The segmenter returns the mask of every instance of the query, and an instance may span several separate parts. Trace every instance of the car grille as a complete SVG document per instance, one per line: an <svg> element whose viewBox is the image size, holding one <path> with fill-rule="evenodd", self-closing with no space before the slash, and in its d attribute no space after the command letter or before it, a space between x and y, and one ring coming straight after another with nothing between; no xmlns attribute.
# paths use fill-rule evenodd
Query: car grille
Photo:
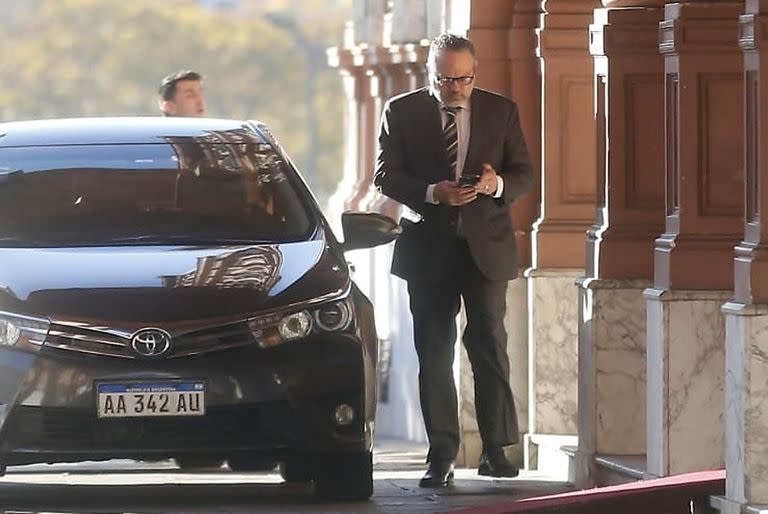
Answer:
<svg viewBox="0 0 768 514"><path fill-rule="evenodd" d="M130 340L131 334L67 324L52 324L44 343L46 347L95 355L132 359L142 358L131 350ZM238 322L230 324L189 332L173 337L173 346L167 358L179 358L253 344L255 341L246 322Z"/></svg>

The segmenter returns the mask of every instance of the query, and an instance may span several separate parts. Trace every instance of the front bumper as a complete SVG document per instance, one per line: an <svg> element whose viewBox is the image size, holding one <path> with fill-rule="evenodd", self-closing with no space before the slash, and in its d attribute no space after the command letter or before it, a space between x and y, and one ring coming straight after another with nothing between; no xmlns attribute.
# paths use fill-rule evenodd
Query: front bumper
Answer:
<svg viewBox="0 0 768 514"><path fill-rule="evenodd" d="M0 423L0 465L120 458L159 459L194 453L225 457L244 452L279 458L288 454L333 451L370 451L372 421L366 384L372 381L370 359L363 344L354 336L337 334L285 345L269 350L247 347L194 357L159 361L132 361L107 357L85 356L54 350L44 350L38 354L22 354L12 350L0 349ZM95 384L99 381L157 381L174 379L201 380L206 383L206 415L197 417L139 418L97 418ZM334 421L333 411L341 403L351 404L357 415L351 425L340 426Z"/></svg>

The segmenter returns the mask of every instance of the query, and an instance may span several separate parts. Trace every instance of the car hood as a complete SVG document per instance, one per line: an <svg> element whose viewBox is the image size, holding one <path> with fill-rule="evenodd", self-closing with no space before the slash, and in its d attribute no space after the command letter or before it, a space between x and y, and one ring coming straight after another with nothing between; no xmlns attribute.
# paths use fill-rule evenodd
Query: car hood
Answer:
<svg viewBox="0 0 768 514"><path fill-rule="evenodd" d="M49 317L52 321L85 323L129 328L157 323L195 324L212 319L234 319L343 292L349 285L349 274L342 256L331 251L324 240L314 240L294 243L239 246L165 246L32 249L0 248L0 310Z"/></svg>

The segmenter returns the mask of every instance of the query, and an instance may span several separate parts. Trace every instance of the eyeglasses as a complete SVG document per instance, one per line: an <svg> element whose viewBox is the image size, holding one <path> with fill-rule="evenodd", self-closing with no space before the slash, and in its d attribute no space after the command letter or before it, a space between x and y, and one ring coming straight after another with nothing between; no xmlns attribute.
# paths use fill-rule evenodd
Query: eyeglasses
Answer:
<svg viewBox="0 0 768 514"><path fill-rule="evenodd" d="M436 75L434 79L436 83L440 86L444 86L452 83L456 83L460 85L465 86L470 85L473 81L475 77L474 75L469 76L451 77Z"/></svg>

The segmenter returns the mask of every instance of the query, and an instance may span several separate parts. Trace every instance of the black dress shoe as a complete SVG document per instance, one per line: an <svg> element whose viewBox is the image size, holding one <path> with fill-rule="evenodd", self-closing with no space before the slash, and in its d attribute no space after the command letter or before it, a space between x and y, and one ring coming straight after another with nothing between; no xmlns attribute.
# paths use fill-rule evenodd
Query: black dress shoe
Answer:
<svg viewBox="0 0 768 514"><path fill-rule="evenodd" d="M430 461L429 466L425 474L419 483L419 486L425 488L438 488L451 486L454 480L454 465L453 461L435 460L437 461Z"/></svg>
<svg viewBox="0 0 768 514"><path fill-rule="evenodd" d="M500 477L507 477L509 478L518 476L519 472L519 468L508 460L502 450L500 449L493 451L483 452L480 458L478 469L478 474L483 476Z"/></svg>

